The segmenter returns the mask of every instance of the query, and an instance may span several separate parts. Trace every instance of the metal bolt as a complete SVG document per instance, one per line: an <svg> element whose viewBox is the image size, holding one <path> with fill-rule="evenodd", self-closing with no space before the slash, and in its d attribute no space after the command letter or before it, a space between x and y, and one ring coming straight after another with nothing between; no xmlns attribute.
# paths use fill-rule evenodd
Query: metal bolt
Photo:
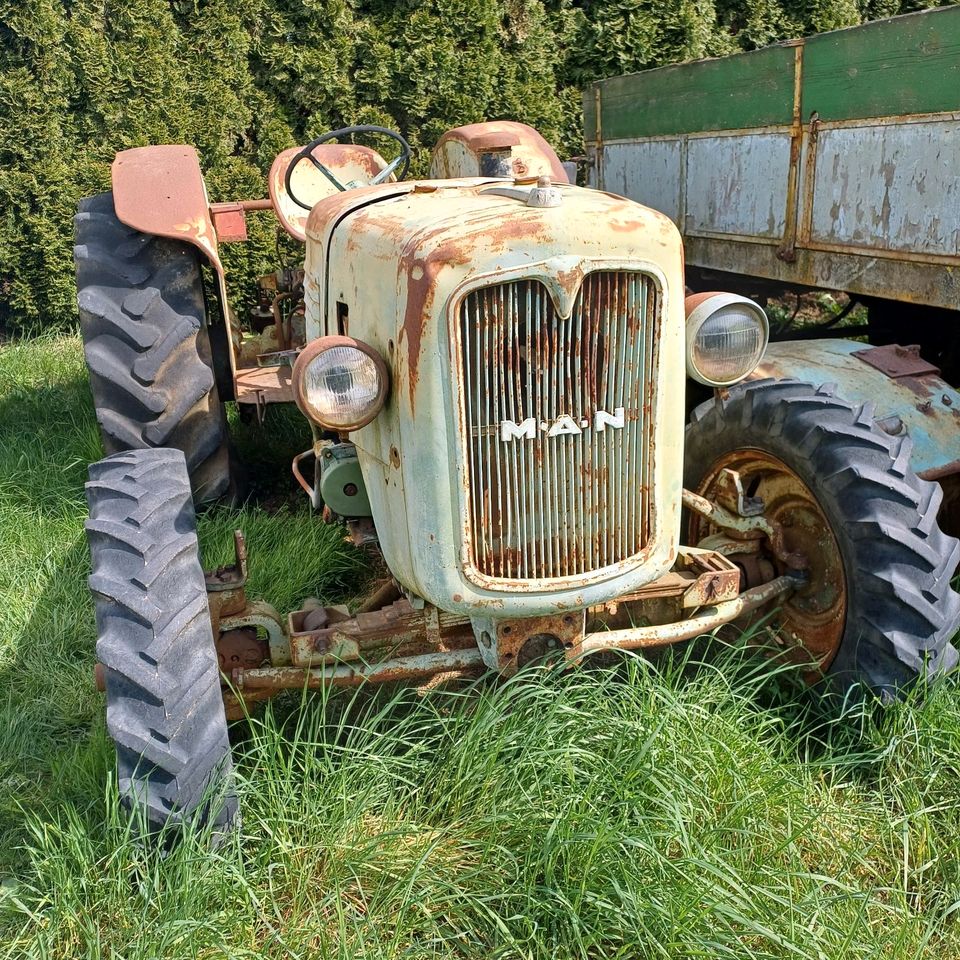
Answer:
<svg viewBox="0 0 960 960"><path fill-rule="evenodd" d="M876 424L886 433L892 436L899 435L903 430L903 422L897 415L885 418L876 420Z"/></svg>
<svg viewBox="0 0 960 960"><path fill-rule="evenodd" d="M343 493L347 496L352 497L357 495L358 489L356 485L352 483L347 483L343 488Z"/></svg>

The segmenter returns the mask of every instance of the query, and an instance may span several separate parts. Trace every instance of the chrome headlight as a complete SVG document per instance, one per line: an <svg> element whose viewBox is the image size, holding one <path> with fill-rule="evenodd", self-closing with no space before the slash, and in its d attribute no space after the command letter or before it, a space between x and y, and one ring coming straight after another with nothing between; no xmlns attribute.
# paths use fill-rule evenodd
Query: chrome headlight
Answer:
<svg viewBox="0 0 960 960"><path fill-rule="evenodd" d="M389 381L387 369L381 356L369 345L345 336L326 336L312 342L300 353L293 368L292 381L295 401L303 414L327 429L342 432L358 429L373 420L384 405Z"/></svg>
<svg viewBox="0 0 960 960"><path fill-rule="evenodd" d="M754 370L759 363L767 346L769 331L767 318L761 307L750 299L730 293L705 293L688 297L686 301L686 350L687 372L690 377L707 386L728 386L741 380Z"/></svg>

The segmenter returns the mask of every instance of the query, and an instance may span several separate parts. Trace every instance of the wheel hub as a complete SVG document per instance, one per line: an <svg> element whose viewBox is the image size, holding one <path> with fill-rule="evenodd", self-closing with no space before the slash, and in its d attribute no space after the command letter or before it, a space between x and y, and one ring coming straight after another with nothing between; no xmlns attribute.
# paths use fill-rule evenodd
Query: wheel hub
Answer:
<svg viewBox="0 0 960 960"><path fill-rule="evenodd" d="M217 653L221 672L229 677L234 669L258 667L269 659L269 646L265 639L259 637L255 628L248 627L230 630L219 634L216 645Z"/></svg>
<svg viewBox="0 0 960 960"><path fill-rule="evenodd" d="M828 667L839 647L846 621L846 582L839 545L814 494L799 476L782 461L767 452L755 449L742 449L727 454L714 462L696 492L708 499L714 500L723 469L737 471L747 495L763 500L763 516L782 529L784 549L807 560L807 581L784 602L778 620L781 636L794 650L797 661L813 661L822 669ZM690 542L697 544L717 529L699 515L690 515ZM766 548L761 554L779 575L790 571Z"/></svg>

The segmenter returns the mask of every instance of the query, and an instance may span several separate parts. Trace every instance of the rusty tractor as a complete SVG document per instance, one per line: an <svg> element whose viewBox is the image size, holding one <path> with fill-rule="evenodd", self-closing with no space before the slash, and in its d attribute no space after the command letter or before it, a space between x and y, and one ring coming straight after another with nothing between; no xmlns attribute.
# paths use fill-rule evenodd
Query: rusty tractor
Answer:
<svg viewBox="0 0 960 960"><path fill-rule="evenodd" d="M224 829L237 813L228 786L217 803L205 802L212 784L230 783L228 721L281 690L432 680L494 671L505 676L546 657L574 665L595 652L662 647L753 616L769 616L786 650L826 689L891 693L952 668L960 599L949 586L960 546L936 525L941 488L911 470L909 440L880 429L868 404L847 402L826 380L751 379L764 355L769 329L763 310L743 296L718 291L686 297L681 236L666 215L614 194L576 186L541 135L519 123L496 122L451 129L435 146L428 179L405 181L411 151L399 133L369 126L340 129L278 156L269 173L269 198L210 204L196 154L189 146L142 147L117 154L110 192L84 201L76 218L76 264L85 352L107 457L90 467L88 532L98 632L97 653L123 800L154 831L195 816ZM285 614L246 596L247 548L238 532L235 564L204 573L198 553L194 506L234 494L223 402L229 400L260 421L271 403L294 402L313 429L313 445L293 461L292 472L314 506L358 544L376 544L392 577L354 612L313 601ZM249 210L273 210L280 228L304 244L303 257L261 280L253 308L242 317L231 309L219 247L245 238ZM349 140L360 134L392 140L394 160ZM685 421L687 383L709 389L711 397ZM203 276L211 278L219 309L207 312Z"/></svg>

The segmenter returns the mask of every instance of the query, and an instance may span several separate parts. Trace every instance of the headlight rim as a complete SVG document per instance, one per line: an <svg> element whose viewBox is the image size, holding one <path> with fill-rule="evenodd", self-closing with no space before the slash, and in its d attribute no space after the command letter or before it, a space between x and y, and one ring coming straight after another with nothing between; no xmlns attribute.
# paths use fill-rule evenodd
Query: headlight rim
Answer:
<svg viewBox="0 0 960 960"><path fill-rule="evenodd" d="M293 367L291 382L295 403L304 416L324 429L344 434L358 430L372 422L383 409L390 387L389 371L383 357L373 346L355 338L344 335L328 335L313 340L299 353ZM360 419L345 425L326 423L321 415L307 400L304 388L305 374L311 363L323 353L336 347L350 347L369 357L376 367L378 376L378 392L369 412Z"/></svg>
<svg viewBox="0 0 960 960"><path fill-rule="evenodd" d="M769 344L769 321L763 308L750 298L737 294L725 292L708 292L687 297L685 348L687 375L692 379L705 386L722 389L742 382L761 362ZM706 378L696 365L694 357L694 348L697 336L701 328L710 317L722 308L733 305L743 305L749 307L759 317L763 338L763 343L754 366L740 376L722 381ZM691 306L690 300L698 301Z"/></svg>

